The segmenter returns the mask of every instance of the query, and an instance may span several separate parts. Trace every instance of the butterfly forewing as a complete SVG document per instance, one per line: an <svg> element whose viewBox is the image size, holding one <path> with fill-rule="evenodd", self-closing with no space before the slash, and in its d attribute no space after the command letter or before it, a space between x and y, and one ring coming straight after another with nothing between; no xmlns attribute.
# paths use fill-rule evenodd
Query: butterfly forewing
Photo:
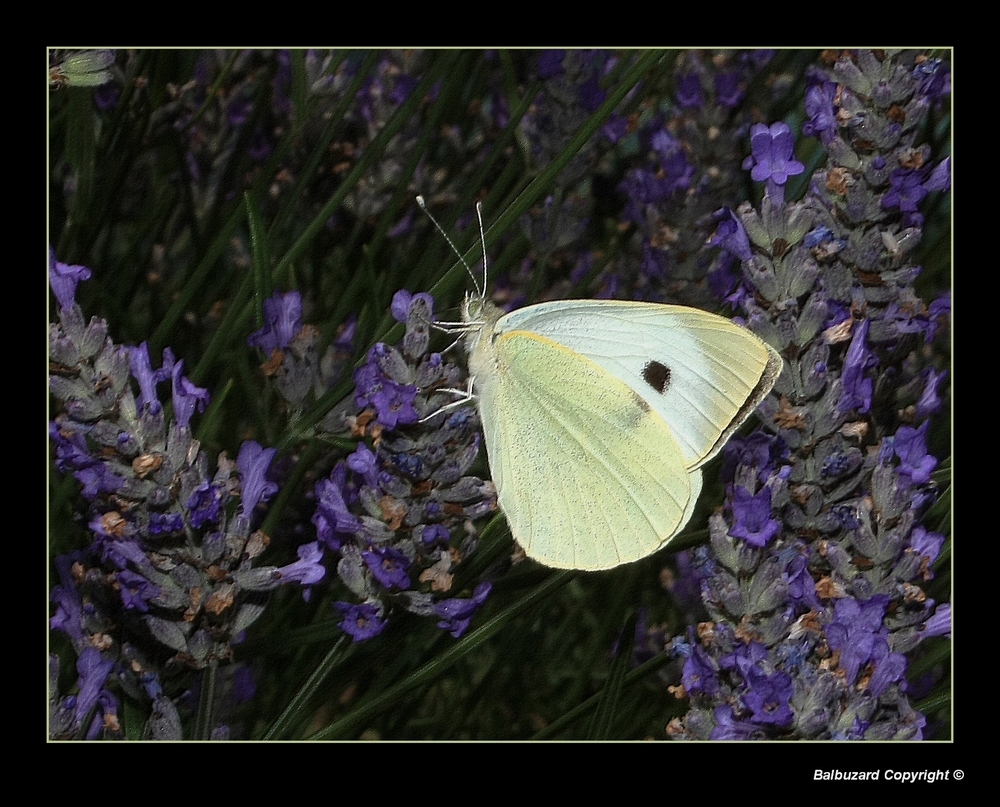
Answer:
<svg viewBox="0 0 1000 807"><path fill-rule="evenodd" d="M663 419L679 447L685 468L692 471L711 458L767 394L782 364L776 353L752 333L722 317L686 307L632 302L578 300L551 302L520 309L500 319L498 329L531 331L591 360L633 390Z"/></svg>

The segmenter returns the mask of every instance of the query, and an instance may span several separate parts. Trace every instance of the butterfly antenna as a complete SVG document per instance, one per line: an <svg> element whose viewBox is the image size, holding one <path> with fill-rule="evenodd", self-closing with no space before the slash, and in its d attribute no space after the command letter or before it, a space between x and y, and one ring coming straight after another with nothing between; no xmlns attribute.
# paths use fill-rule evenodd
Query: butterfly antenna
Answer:
<svg viewBox="0 0 1000 807"><path fill-rule="evenodd" d="M417 203L439 231L465 268L472 279L480 298L484 297L484 292L477 279L466 261L444 229L430 212L422 195L418 195L416 198ZM484 257L484 280L485 278L485 240L482 233L483 227L481 213L481 203L477 203L477 212L479 216L481 235L483 241Z"/></svg>
<svg viewBox="0 0 1000 807"><path fill-rule="evenodd" d="M487 262L487 253L483 221L481 209L482 207L481 202L477 201L476 208L479 225L481 240L483 251L483 288L485 289L488 285ZM481 291L479 296L483 297L484 293Z"/></svg>

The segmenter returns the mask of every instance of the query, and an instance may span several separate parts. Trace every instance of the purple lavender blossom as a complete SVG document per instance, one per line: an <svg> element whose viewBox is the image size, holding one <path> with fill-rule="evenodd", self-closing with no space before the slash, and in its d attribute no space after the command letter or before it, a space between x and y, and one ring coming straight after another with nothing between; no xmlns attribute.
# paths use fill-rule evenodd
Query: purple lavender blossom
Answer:
<svg viewBox="0 0 1000 807"><path fill-rule="evenodd" d="M685 645L690 650L686 655L683 667L682 682L687 693L702 693L712 696L719 690L718 671L718 663L695 642Z"/></svg>
<svg viewBox="0 0 1000 807"><path fill-rule="evenodd" d="M410 585L410 578L407 573L409 562L403 553L391 547L384 547L375 546L361 554L366 564L378 582L387 589L407 589Z"/></svg>
<svg viewBox="0 0 1000 807"><path fill-rule="evenodd" d="M890 444L894 453L901 461L897 472L912 485L922 485L930 482L930 474L938 465L937 459L927 453L926 442L926 437L929 421L924 421L918 429L906 426L901 426L892 439Z"/></svg>
<svg viewBox="0 0 1000 807"><path fill-rule="evenodd" d="M377 455L365 443L359 443L356 450L346 458L346 464L348 469L361 477L366 485L372 488L378 488L380 475Z"/></svg>
<svg viewBox="0 0 1000 807"><path fill-rule="evenodd" d="M114 663L102 657L99 651L95 648L86 648L80 655L77 661L77 670L80 676L79 692L76 698L75 720L78 725L82 725L84 721L99 701L113 667ZM96 726L92 726L87 733L88 739L92 739L96 734Z"/></svg>
<svg viewBox="0 0 1000 807"><path fill-rule="evenodd" d="M223 487L211 483L206 480L195 489L185 503L185 507L189 514L189 519L195 528L199 529L207 524L215 524L219 522L226 499L226 491Z"/></svg>
<svg viewBox="0 0 1000 807"><path fill-rule="evenodd" d="M927 620L924 626L924 636L928 637L937 636L942 636L951 639L951 628L952 620L951 607L949 603L942 603L934 612L933 616Z"/></svg>
<svg viewBox="0 0 1000 807"><path fill-rule="evenodd" d="M889 599L884 596L877 596L865 601L844 598L837 601L834 608L834 619L825 629L831 649L841 652L839 667L845 672L847 683L854 683L862 665L872 659L876 651L876 646L885 644L889 634L881 625Z"/></svg>
<svg viewBox="0 0 1000 807"><path fill-rule="evenodd" d="M704 97L702 92L700 79L698 75L692 72L681 75L677 81L677 100L681 107L699 109L704 102Z"/></svg>
<svg viewBox="0 0 1000 807"><path fill-rule="evenodd" d="M345 494L347 488L346 469L345 465L338 465L327 479L320 480L316 486L317 508L312 519L317 531L318 537L331 549L337 552L340 548L343 537L361 532L363 528L362 522L349 508Z"/></svg>
<svg viewBox="0 0 1000 807"><path fill-rule="evenodd" d="M805 108L809 118L802 127L803 136L817 137L825 145L836 135L837 127L834 110L834 99L837 85L833 82L824 81L811 87L807 91L805 101Z"/></svg>
<svg viewBox="0 0 1000 807"><path fill-rule="evenodd" d="M414 302L418 300L422 301L427 307L429 314L433 309L433 299L430 294L424 292L413 294L407 290L401 289L394 294L392 299L390 308L393 318L400 322L406 323L411 308Z"/></svg>
<svg viewBox="0 0 1000 807"><path fill-rule="evenodd" d="M434 613L441 618L437 626L448 631L453 637L458 638L467 630L471 622L471 618L487 599L493 586L487 581L483 581L476 586L471 598L454 598L441 601L434 606Z"/></svg>
<svg viewBox="0 0 1000 807"><path fill-rule="evenodd" d="M59 262L56 258L54 249L50 248L50 279L51 287L62 309L71 309L75 304L75 293L77 285L81 282L88 280L91 276L91 272L87 267L76 265L69 265Z"/></svg>
<svg viewBox="0 0 1000 807"><path fill-rule="evenodd" d="M161 411L162 406L159 400L156 390L157 385L172 374L172 353L164 351L164 363L160 370L153 370L146 341L135 347L128 349L131 373L139 384L140 392L136 402L140 409L149 408L151 413L155 414Z"/></svg>
<svg viewBox="0 0 1000 807"><path fill-rule="evenodd" d="M263 311L265 323L260 329L251 334L247 341L252 346L260 348L268 356L275 350L282 349L289 346L302 327L302 299L299 291L292 291L284 294L278 292L263 302Z"/></svg>
<svg viewBox="0 0 1000 807"><path fill-rule="evenodd" d="M733 537L746 541L749 545L760 548L766 546L781 530L781 523L772 516L770 489L763 488L754 495L738 484L733 490L732 504L734 525L728 533Z"/></svg>
<svg viewBox="0 0 1000 807"><path fill-rule="evenodd" d="M276 572L284 582L294 582L304 585L314 585L318 583L325 577L326 571L321 562L324 555L324 551L319 541L301 545L297 551L299 560L283 567L279 567Z"/></svg>
<svg viewBox="0 0 1000 807"><path fill-rule="evenodd" d="M769 127L763 124L755 124L751 130L751 140L752 154L743 162L743 167L750 170L751 176L755 181L767 183L767 195L779 199L783 198L782 186L786 184L789 178L804 172L805 166L793 157L794 139L788 125L782 122L776 122Z"/></svg>
<svg viewBox="0 0 1000 807"><path fill-rule="evenodd" d="M747 688L743 696L744 702L751 714L751 721L760 725L772 725L776 727L786 727L793 721L793 713L789 704L793 691L793 678L787 673L778 671L768 674L755 665L746 672Z"/></svg>
<svg viewBox="0 0 1000 807"><path fill-rule="evenodd" d="M245 441L241 447L236 462L243 479L241 510L248 518L254 511L259 503L267 500L277 492L279 486L264 477L278 449L266 449L254 441Z"/></svg>
<svg viewBox="0 0 1000 807"><path fill-rule="evenodd" d="M919 172L905 169L897 169L890 176L890 190L882 198L882 206L889 209L896 208L905 213L912 213L916 212L920 203L927 194Z"/></svg>
<svg viewBox="0 0 1000 807"><path fill-rule="evenodd" d="M563 73L562 63L565 56L565 51L558 49L549 49L542 52L538 59L538 77L542 79L548 79Z"/></svg>
<svg viewBox="0 0 1000 807"><path fill-rule="evenodd" d="M721 247L741 261L748 262L753 257L748 236L745 228L733 212L727 209L722 209L715 214L719 222L715 233L710 241L711 245Z"/></svg>
<svg viewBox="0 0 1000 807"><path fill-rule="evenodd" d="M204 412L210 398L208 390L195 385L182 375L183 367L183 361L177 361L172 368L174 417L181 428L188 428L191 418L195 411Z"/></svg>
<svg viewBox="0 0 1000 807"><path fill-rule="evenodd" d="M842 412L856 411L866 413L871 410L874 383L870 375L870 370L878 364L878 358L865 346L870 324L867 320L860 323L855 330L844 362L843 377L844 391L838 407Z"/></svg>
<svg viewBox="0 0 1000 807"><path fill-rule="evenodd" d="M382 606L376 603L366 603L354 604L342 602L336 602L335 607L344 615L340 626L343 631L352 637L355 642L367 640L379 635L389 623L382 618L383 613Z"/></svg>
<svg viewBox="0 0 1000 807"><path fill-rule="evenodd" d="M714 713L715 725L709 737L713 740L738 740L759 739L763 737L761 729L752 723L738 719L732 707L726 706L718 706Z"/></svg>
<svg viewBox="0 0 1000 807"><path fill-rule="evenodd" d="M391 347L378 342L368 353L365 364L355 372L356 395L355 399L358 406L362 407L371 406L375 409L380 423L388 429L395 429L397 425L416 423L420 418L414 406L418 388L412 383L401 383L388 374L402 372L400 355Z"/></svg>
<svg viewBox="0 0 1000 807"><path fill-rule="evenodd" d="M716 98L721 105L725 107L733 108L737 106L743 98L744 94L740 86L740 75L735 71L727 71L716 74L714 78L714 87Z"/></svg>

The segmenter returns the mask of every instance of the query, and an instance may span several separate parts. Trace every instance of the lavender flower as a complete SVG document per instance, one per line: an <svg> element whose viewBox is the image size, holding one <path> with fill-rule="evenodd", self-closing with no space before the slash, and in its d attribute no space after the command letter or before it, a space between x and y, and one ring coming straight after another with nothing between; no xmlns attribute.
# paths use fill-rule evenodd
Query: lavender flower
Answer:
<svg viewBox="0 0 1000 807"><path fill-rule="evenodd" d="M782 121L768 127L763 124L755 124L751 130L751 140L752 154L743 163L744 169L749 169L753 179L758 182L763 181L767 183L767 193L772 198L778 195L778 188L785 185L790 177L800 174L805 170L805 166L798 160L793 159L793 140L790 128Z"/></svg>
<svg viewBox="0 0 1000 807"><path fill-rule="evenodd" d="M56 560L60 581L51 591L57 607L50 627L66 635L77 653L80 677L72 720L62 707L53 723L53 737L95 736L95 726L84 724L97 699L106 707L102 725L114 736L116 700L112 680L136 698L144 691L151 710L149 732L158 737L180 737L181 718L162 685L167 671L178 667L200 670L230 658L234 642L263 612L262 592L288 582L314 584L324 576L317 544L300 551L300 562L280 569L252 565L269 541L264 534L250 531L256 506L274 495L278 487L265 477L276 451L245 441L234 464L221 454L214 476L189 426L193 413L208 403L208 393L181 375L183 364L165 349L163 366L154 369L145 343L132 349L114 344L99 320L87 325L72 297L76 281L90 276L84 267L67 267L52 257L52 279L60 304L60 320L50 330L50 348L56 367L50 387L65 409L51 425L59 470L76 475L90 509L91 545ZM159 387L170 381L174 420L167 418ZM243 499L236 504L241 484Z"/></svg>
<svg viewBox="0 0 1000 807"><path fill-rule="evenodd" d="M395 606L423 616L436 615L444 619L437 624L458 638L467 628L473 612L485 601L489 588L478 587L471 600L441 597L453 590L456 572L478 544L467 525L472 519L496 509L493 486L466 474L479 452L476 412L469 406L453 409L454 397L438 390L459 386L458 368L429 350L433 300L427 293L413 294L403 289L394 296L391 308L393 315L407 326L400 348L378 343L369 351L365 363L355 372L355 403L364 410L346 418L357 432L375 437L372 447L363 443L316 486L317 509L313 517L319 538L327 548L341 556L336 569L342 582L362 601L358 604L336 603L344 618L340 626L357 641L371 638L382 632Z"/></svg>
<svg viewBox="0 0 1000 807"><path fill-rule="evenodd" d="M319 331L315 327L302 324L302 299L299 292L293 291L286 294L278 293L264 301L263 309L265 324L247 339L247 343L262 350L266 358L261 368L265 376L273 380L279 393L296 412L305 407L310 395L317 397L327 390L339 376L342 362L337 359L337 352L345 346L339 343L332 345L322 360L318 354ZM350 342L350 332L346 338Z"/></svg>
<svg viewBox="0 0 1000 807"><path fill-rule="evenodd" d="M355 642L370 639L382 633L388 623L382 618L384 610L380 602L355 604L339 602L334 605L343 615L343 620L340 624L341 629L352 637Z"/></svg>
<svg viewBox="0 0 1000 807"><path fill-rule="evenodd" d="M476 586L471 598L454 598L441 601L433 607L434 612L440 619L436 626L449 632L453 637L458 638L466 631L470 624L472 617L485 601L493 586L487 581L483 581Z"/></svg>
<svg viewBox="0 0 1000 807"><path fill-rule="evenodd" d="M819 136L829 153L828 167L813 176L810 193L801 203L784 200L784 181L803 167L791 159L791 134L784 124L754 127L753 155L745 164L766 187L759 212L744 204L735 212L745 236L733 230L731 217L716 241L742 262L746 293L739 295L749 323L785 353L786 367L760 412L772 431L773 451L740 452L737 440L724 469L730 504L710 520L712 554L693 554L710 622L698 633L699 653L692 653L692 638L673 640L673 653L683 658L691 711L667 728L671 737L920 738L926 720L907 703L907 656L926 638L946 631L951 609L938 607L919 590L944 539L917 524L936 495L930 476L938 461L926 451L927 418L941 406L936 393L942 373L903 358L916 330L897 315L898 305L925 317L928 308L911 289L918 270L905 266L905 252L917 241L925 174L887 169L930 156L914 140L931 104L919 96L926 76L907 67L907 56L860 53L842 57L809 93L810 132ZM880 408L922 416L919 426L874 419ZM908 409L895 396L912 395ZM897 235L906 231L906 250Z"/></svg>

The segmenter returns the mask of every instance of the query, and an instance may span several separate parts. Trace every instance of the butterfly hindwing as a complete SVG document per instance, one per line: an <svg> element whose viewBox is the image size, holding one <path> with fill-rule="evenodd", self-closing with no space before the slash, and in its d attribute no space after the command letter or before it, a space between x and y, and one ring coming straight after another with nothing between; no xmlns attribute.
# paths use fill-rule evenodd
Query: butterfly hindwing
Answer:
<svg viewBox="0 0 1000 807"><path fill-rule="evenodd" d="M680 530L690 516L700 484L700 473L688 473L680 450L663 418L627 385L591 359L535 332L505 327L505 316L487 338L482 337L469 363L476 373L476 386L489 459L500 502L514 536L529 556L553 567L593 570L610 568L649 555Z"/></svg>

